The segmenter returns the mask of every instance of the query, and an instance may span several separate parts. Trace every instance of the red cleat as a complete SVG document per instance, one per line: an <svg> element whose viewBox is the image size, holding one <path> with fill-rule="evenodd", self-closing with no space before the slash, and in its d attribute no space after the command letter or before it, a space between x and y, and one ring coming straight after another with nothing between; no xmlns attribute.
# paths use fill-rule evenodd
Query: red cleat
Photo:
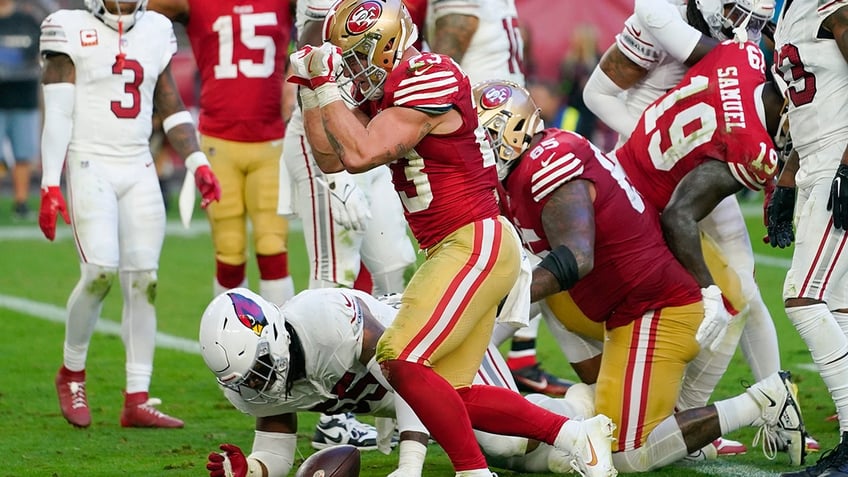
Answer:
<svg viewBox="0 0 848 477"><path fill-rule="evenodd" d="M562 379L547 372L541 368L538 362L532 365L516 369L512 369L512 374L519 391L524 392L545 394L554 397L563 397L573 383L569 381Z"/></svg>
<svg viewBox="0 0 848 477"><path fill-rule="evenodd" d="M91 416L85 389L85 371L71 371L62 366L56 376L55 383L61 410L64 417L69 423L77 427L84 428L88 427L91 422Z"/></svg>
<svg viewBox="0 0 848 477"><path fill-rule="evenodd" d="M721 437L720 437L711 443L715 448L718 456L738 455L745 454L747 450L746 446L740 442Z"/></svg>
<svg viewBox="0 0 848 477"><path fill-rule="evenodd" d="M165 428L181 428L185 425L182 420L167 415L158 410L154 406L161 404L161 400L154 398L149 398L148 392L139 392L135 393L125 394L125 402L120 421L122 427Z"/></svg>

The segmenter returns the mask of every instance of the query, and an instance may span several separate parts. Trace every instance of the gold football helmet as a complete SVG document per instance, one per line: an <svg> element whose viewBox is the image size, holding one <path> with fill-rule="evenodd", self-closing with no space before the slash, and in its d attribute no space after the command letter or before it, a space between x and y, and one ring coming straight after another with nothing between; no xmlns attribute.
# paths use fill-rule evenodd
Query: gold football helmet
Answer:
<svg viewBox="0 0 848 477"><path fill-rule="evenodd" d="M366 100L374 100L382 97L382 88L387 76L398 64L405 50L417 40L417 30L402 0L340 0L334 4L324 23L323 39L342 49L344 79L339 79L338 84L343 94L356 105L360 104Z"/></svg>
<svg viewBox="0 0 848 477"><path fill-rule="evenodd" d="M535 103L526 89L514 82L502 80L491 80L478 83L473 87L473 96L479 119L479 123L483 127L495 153L499 180L503 180L517 159L528 147L534 135L544 129L544 123L541 117L541 110Z"/></svg>

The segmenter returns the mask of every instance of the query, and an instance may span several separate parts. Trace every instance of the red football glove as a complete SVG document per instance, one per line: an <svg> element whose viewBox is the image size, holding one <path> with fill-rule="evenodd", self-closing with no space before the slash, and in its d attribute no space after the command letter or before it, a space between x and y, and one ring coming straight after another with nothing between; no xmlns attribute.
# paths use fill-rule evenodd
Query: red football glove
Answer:
<svg viewBox="0 0 848 477"><path fill-rule="evenodd" d="M70 220L67 209L66 203L62 194L59 186L50 186L42 189L39 216L39 225L44 235L48 240L53 241L55 237L57 215L60 213L66 224L70 224Z"/></svg>
<svg viewBox="0 0 848 477"><path fill-rule="evenodd" d="M209 166L204 165L197 168L194 175L196 185L202 196L201 201L201 208L206 208L211 202L220 200L221 194L221 187L216 177Z"/></svg>
<svg viewBox="0 0 848 477"><path fill-rule="evenodd" d="M243 477L247 476L248 466L246 458L239 447L231 444L222 444L219 448L225 452L221 453L211 452L208 457L208 462L206 467L209 472L210 477Z"/></svg>
<svg viewBox="0 0 848 477"><path fill-rule="evenodd" d="M341 49L326 41L318 48L307 45L291 54L290 58L292 74L288 79L289 82L309 87L314 90L327 83L334 82L341 73L342 65Z"/></svg>

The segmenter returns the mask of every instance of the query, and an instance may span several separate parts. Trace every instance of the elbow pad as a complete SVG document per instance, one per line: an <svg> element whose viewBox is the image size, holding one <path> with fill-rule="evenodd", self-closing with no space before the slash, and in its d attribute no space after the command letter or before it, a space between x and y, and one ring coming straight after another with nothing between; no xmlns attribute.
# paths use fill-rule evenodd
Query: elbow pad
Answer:
<svg viewBox="0 0 848 477"><path fill-rule="evenodd" d="M73 116L75 100L75 85L71 83L51 83L43 86L44 106L44 123L41 141L42 171L43 169L41 188L60 185L62 168L67 150L72 137L73 125Z"/></svg>
<svg viewBox="0 0 848 477"><path fill-rule="evenodd" d="M586 105L601 121L624 137L628 137L638 122L638 118L634 117L630 114L624 101L620 96L625 91L614 83L600 67L596 67L585 85L583 96Z"/></svg>

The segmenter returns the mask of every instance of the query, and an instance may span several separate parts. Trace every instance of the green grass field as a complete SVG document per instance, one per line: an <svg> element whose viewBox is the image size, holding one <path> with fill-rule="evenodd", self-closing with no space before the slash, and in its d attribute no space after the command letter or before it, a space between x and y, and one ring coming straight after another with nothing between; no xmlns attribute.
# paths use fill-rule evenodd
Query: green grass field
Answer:
<svg viewBox="0 0 848 477"><path fill-rule="evenodd" d="M58 240L52 244L42 237L36 223L12 224L8 217L9 201L0 199L0 319L3 326L2 350L5 358L0 361L0 445L5 463L0 468L0 476L205 476L206 455L223 442L235 443L249 453L253 435L253 420L232 408L224 398L196 350L199 317L211 297L211 286L214 267L212 250L205 223L199 222L186 234L173 222L162 253L157 304L159 332L182 340L160 340L164 347L157 350L151 394L164 400L161 410L186 420L184 430L121 429L119 422L124 380L124 350L119 336L107 331L96 333L90 350L87 372L87 389L93 416L92 427L82 430L69 426L60 414L52 380L61 362L63 335L62 308L79 275L76 254L68 227L60 223ZM774 316L780 337L783 368L791 370L798 385L808 430L827 449L838 441L837 424L823 420L835 411L822 382L812 367L808 352L781 309L780 294L789 252L773 250L759 241L764 231L754 203L749 224L758 260L758 278L765 299ZM698 465L679 464L655 473L664 476L719 475L770 476L788 469L788 458L781 454L772 462L750 446L754 431L745 429L728 436L749 444L749 453ZM739 352L713 397L718 399L737 394L753 379ZM569 378L575 377L545 330L540 336L540 355L546 369ZM294 232L290 244L290 266L298 290L305 288L307 268L302 234ZM364 454L362 476L384 476L393 470L397 456L369 452ZM437 445L430 446L424 476L453 476L449 462ZM308 445L318 416L304 414L300 418L298 463L313 451ZM116 283L104 307L102 323L117 327L121 313L120 290ZM256 267L250 264L249 277L256 281ZM501 476L517 474L499 470ZM807 462L818 459L814 453Z"/></svg>

